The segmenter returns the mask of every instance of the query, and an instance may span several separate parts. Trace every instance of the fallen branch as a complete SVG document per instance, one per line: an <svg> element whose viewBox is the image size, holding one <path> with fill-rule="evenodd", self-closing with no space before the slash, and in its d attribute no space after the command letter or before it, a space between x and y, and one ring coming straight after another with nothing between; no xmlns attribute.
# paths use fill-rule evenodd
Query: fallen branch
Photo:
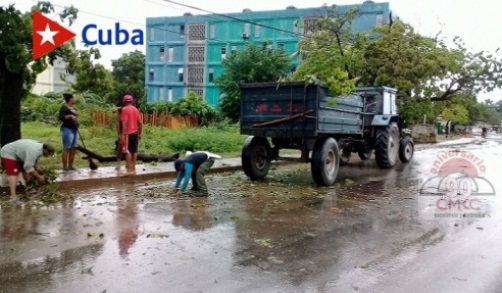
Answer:
<svg viewBox="0 0 502 293"><path fill-rule="evenodd" d="M292 121L293 120L304 117L309 118L315 118L311 116L306 115L313 112L313 110L309 110L303 113L299 113L291 116L265 122L252 125L254 126L252 127L260 127L267 126L284 122Z"/></svg>
<svg viewBox="0 0 502 293"><path fill-rule="evenodd" d="M157 155L141 153L137 153L137 161L147 162L155 162L153 161L162 162L170 162L174 161L179 158L179 153L171 155ZM114 155L108 156L104 156L89 150L79 145L75 148L87 156L83 159L89 159L87 158L95 159L101 163L106 162L116 162L118 156ZM125 154L123 154L121 159L125 161Z"/></svg>

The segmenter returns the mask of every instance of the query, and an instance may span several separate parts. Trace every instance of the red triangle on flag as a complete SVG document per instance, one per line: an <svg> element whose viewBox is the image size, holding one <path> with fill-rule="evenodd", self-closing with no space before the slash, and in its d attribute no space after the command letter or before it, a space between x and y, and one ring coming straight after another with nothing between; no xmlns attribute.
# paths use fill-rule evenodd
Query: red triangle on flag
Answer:
<svg viewBox="0 0 502 293"><path fill-rule="evenodd" d="M32 59L35 60L41 57L75 37L76 34L54 21L48 18L39 12L37 11L32 11L32 19L33 23L32 28L32 41L33 45L32 49L33 53Z"/></svg>

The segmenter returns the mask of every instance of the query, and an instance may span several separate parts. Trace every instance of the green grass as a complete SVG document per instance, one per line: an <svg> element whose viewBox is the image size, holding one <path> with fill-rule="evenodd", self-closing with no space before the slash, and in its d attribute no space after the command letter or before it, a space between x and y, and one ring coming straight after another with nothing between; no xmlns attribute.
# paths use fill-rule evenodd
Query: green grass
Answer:
<svg viewBox="0 0 502 293"><path fill-rule="evenodd" d="M139 152L151 154L173 154L178 152L182 154L187 150L191 149L196 150L205 150L217 153L225 157L235 157L240 155L243 143L246 138L246 135L240 135L238 125L226 125L224 126L215 126L199 128L183 128L175 130L159 127L144 126L142 138L139 147ZM61 168L61 158L62 144L58 126L36 122L26 122L22 124L22 135L23 137L53 144L56 148L56 156L48 158L41 159L40 164L50 168ZM113 155L117 137L115 129L111 128L95 127L82 127L80 131L86 147L92 151L104 155ZM75 167L84 167L88 166L87 160L82 160L83 154L77 152L75 163ZM80 139L78 144L83 145Z"/></svg>

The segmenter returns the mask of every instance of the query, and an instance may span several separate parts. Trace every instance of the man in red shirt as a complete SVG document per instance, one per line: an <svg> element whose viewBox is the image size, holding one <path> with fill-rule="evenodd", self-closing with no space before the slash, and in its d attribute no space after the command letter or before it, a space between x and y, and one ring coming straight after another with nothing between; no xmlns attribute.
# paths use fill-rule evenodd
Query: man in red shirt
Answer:
<svg viewBox="0 0 502 293"><path fill-rule="evenodd" d="M134 175L136 172L136 165L138 146L140 139L141 141L142 125L141 116L139 111L133 104L133 97L130 95L125 95L123 98L123 105L120 116L121 126L121 137L123 150L126 154L126 169L123 175Z"/></svg>

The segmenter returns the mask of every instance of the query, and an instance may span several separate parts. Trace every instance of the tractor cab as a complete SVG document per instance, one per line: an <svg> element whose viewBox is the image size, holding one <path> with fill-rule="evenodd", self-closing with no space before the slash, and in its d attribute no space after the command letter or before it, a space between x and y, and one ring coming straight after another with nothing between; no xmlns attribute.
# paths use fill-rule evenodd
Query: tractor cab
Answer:
<svg viewBox="0 0 502 293"><path fill-rule="evenodd" d="M382 87L362 87L356 89L356 94L363 98L364 106L364 113L371 115L388 115L393 116L397 115L396 96L397 90L387 87L380 86Z"/></svg>

